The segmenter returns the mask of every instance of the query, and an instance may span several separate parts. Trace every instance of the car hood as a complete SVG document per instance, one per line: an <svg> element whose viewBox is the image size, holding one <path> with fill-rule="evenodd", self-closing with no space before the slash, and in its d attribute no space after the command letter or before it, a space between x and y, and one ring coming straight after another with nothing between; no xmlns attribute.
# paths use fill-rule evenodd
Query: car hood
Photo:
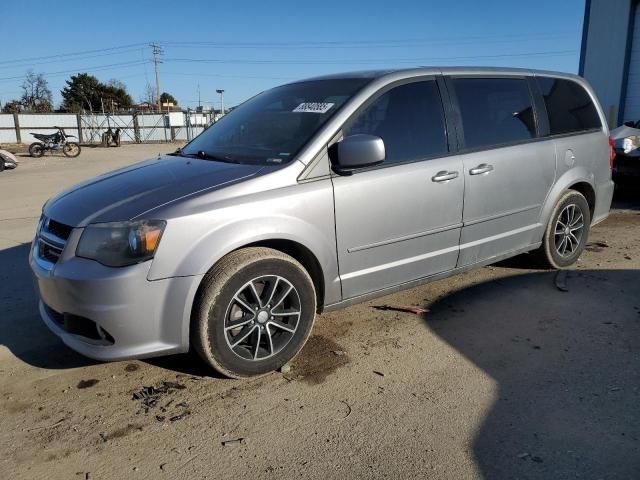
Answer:
<svg viewBox="0 0 640 480"><path fill-rule="evenodd" d="M145 161L89 180L75 186L55 196L45 205L44 214L57 221L75 227L95 223L130 220L158 207L195 194L217 189L255 175L265 167L260 166L235 164L173 156L161 156L156 159Z"/></svg>

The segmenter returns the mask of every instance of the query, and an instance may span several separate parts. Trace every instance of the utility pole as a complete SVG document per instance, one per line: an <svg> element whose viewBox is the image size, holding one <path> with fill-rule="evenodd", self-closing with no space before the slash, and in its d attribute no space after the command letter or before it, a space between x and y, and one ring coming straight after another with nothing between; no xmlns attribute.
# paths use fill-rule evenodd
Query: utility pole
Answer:
<svg viewBox="0 0 640 480"><path fill-rule="evenodd" d="M154 64L155 68L156 92L157 98L157 104L158 112L161 112L160 89L159 76L158 67L158 63L163 63L157 58L164 53L161 47L155 43L150 44L152 49L153 59Z"/></svg>
<svg viewBox="0 0 640 480"><path fill-rule="evenodd" d="M224 97L223 95L225 90L223 89L217 89L216 92L221 95L220 96L221 112L221 116L224 116Z"/></svg>

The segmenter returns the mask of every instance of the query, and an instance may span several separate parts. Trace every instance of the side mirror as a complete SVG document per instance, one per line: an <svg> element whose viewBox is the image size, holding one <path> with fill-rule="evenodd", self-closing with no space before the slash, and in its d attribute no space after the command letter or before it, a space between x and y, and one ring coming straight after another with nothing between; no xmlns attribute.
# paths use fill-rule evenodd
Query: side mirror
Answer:
<svg viewBox="0 0 640 480"><path fill-rule="evenodd" d="M349 136L334 144L329 149L329 155L332 165L332 169L337 173L341 175L351 175L353 171L362 168L377 165L385 161L385 146L382 138L376 136L363 134L357 134Z"/></svg>

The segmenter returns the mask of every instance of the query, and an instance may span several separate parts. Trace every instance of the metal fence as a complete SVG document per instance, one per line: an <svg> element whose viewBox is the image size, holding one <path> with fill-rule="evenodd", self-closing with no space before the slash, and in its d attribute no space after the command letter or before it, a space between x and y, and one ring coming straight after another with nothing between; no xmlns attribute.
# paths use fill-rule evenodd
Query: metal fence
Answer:
<svg viewBox="0 0 640 480"><path fill-rule="evenodd" d="M30 134L35 133L50 134L55 132L57 127L65 128L65 133L76 136L82 144L99 144L102 140L102 136L109 128L113 130L120 128L121 143L149 143L183 141L189 141L207 128L214 119L210 113L187 112L120 114L0 114L0 144L11 144L18 143L29 144L37 140Z"/></svg>

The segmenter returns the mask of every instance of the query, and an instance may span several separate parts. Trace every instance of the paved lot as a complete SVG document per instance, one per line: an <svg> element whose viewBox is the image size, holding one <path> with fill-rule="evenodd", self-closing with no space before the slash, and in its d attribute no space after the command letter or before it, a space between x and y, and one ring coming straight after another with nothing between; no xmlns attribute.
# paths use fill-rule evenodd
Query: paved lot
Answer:
<svg viewBox="0 0 640 480"><path fill-rule="evenodd" d="M0 478L212 478L290 478L597 479L640 479L640 211L630 202L591 232L589 249L567 279L568 293L556 289L554 272L527 269L527 256L320 317L310 340L288 374L275 373L254 381L240 382L213 377L189 354L148 361L94 363L68 350L39 320L27 262L28 246L43 202L56 192L83 179L174 148L164 145L85 150L78 159L24 160L17 170L0 173L0 419ZM155 407L147 408L132 396L146 386L160 386L171 381ZM375 310L373 305L425 305L432 311L424 316Z"/></svg>

